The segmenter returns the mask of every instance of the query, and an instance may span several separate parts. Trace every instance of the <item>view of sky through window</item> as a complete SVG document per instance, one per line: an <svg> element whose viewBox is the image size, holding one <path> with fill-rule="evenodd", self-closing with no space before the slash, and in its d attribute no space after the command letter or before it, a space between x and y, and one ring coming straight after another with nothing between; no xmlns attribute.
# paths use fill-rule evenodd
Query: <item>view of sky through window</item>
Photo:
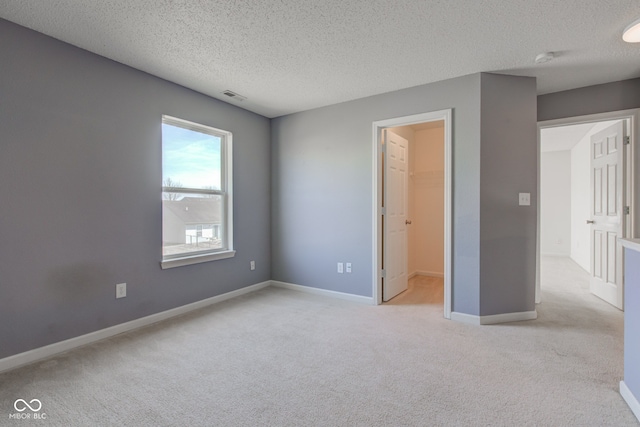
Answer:
<svg viewBox="0 0 640 427"><path fill-rule="evenodd" d="M203 133L167 124L162 124L162 132L163 142L162 147L163 165L163 186L170 182L171 186L198 189L221 189L221 138Z"/></svg>

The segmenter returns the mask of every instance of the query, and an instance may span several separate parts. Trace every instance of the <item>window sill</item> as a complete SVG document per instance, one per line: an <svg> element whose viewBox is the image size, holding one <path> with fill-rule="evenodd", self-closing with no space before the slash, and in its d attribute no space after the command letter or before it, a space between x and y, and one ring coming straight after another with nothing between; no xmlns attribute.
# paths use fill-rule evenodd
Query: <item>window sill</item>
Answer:
<svg viewBox="0 0 640 427"><path fill-rule="evenodd" d="M224 259L231 258L235 256L236 250L228 250L230 251L219 252L201 255L189 256L185 257L166 260L161 261L160 265L163 270L166 269L201 263Z"/></svg>

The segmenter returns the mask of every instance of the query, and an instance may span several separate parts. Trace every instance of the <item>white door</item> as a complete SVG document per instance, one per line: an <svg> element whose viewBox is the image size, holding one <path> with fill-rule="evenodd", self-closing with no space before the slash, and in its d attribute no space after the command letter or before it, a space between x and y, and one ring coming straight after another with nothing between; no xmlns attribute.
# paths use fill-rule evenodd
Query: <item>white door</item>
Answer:
<svg viewBox="0 0 640 427"><path fill-rule="evenodd" d="M383 211L384 213L383 224L384 234L383 267L386 275L383 279L383 300L388 301L408 288L407 266L407 227L408 197L408 141L388 130L383 130L384 180Z"/></svg>
<svg viewBox="0 0 640 427"><path fill-rule="evenodd" d="M619 309L623 309L622 256L622 248L617 239L624 236L624 214L623 210L624 178L624 148L625 124L623 120L591 136L591 219L586 221L591 224L591 292Z"/></svg>

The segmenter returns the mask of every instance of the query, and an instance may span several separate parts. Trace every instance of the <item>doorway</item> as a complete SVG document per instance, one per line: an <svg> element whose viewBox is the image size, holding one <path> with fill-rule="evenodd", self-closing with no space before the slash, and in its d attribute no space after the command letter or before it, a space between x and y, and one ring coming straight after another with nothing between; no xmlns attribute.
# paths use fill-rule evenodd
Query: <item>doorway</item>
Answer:
<svg viewBox="0 0 640 427"><path fill-rule="evenodd" d="M536 294L536 303L540 303L541 294L540 269L542 256L549 263L552 257L564 257L587 272L590 278L590 292L619 309L623 309L623 264L622 249L618 239L634 237L634 204L633 189L636 183L634 169L635 143L637 131L637 110L625 111L542 122L538 124L538 152L539 186Z"/></svg>
<svg viewBox="0 0 640 427"><path fill-rule="evenodd" d="M390 229L388 235L391 248L387 247L390 257L403 257L407 261L396 260L405 264L396 272L387 270L387 275L383 279L383 303L397 305L410 304L434 304L443 305L444 287L444 120L435 121L385 129L383 140L383 144L390 144L387 158L389 162L399 162L392 152L406 145L406 173L402 173L402 165L389 165L389 174L387 184L390 197L406 197L406 206L398 211L404 215L397 222L390 218L389 223L399 224L401 229L394 233ZM387 216L395 212L387 210ZM404 195L397 194L405 189ZM404 278L401 273L407 273Z"/></svg>
<svg viewBox="0 0 640 427"><path fill-rule="evenodd" d="M411 252L402 248L409 249L408 235L415 236L414 230L406 230L414 225L413 218L409 218L410 209L401 207L404 202L408 205L408 200L389 190L389 185L403 185L397 182L406 182L405 189L409 190L409 178L414 182L417 178L432 184L438 179L444 187L444 194L441 209L440 224L434 225L444 231L440 249L443 281L444 317L449 319L451 315L451 220L452 168L451 109L373 122L374 164L373 172L374 186L373 208L374 220L374 250L373 257L374 273L373 294L375 303L380 304L389 297L384 295L385 282L391 284L391 280L408 281L410 274L415 276L440 273L436 271L430 271L428 265L418 266L415 261L409 259ZM391 130L409 126L419 130L440 128L443 136L442 153L443 163L440 167L440 172L429 172L423 169L413 169L396 162L400 158L395 153L403 153L401 138L393 143L384 144L391 134ZM397 147L400 150L390 154L390 148ZM438 260L431 259L437 266ZM406 243L402 243L404 233ZM416 172L422 173L417 177ZM398 286L394 281L393 286Z"/></svg>

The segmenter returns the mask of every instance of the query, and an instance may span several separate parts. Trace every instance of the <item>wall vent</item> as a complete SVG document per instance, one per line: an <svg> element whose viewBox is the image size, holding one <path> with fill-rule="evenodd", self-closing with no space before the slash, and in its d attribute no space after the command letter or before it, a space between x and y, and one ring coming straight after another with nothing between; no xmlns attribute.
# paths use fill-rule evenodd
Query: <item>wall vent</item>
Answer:
<svg viewBox="0 0 640 427"><path fill-rule="evenodd" d="M247 99L247 98L234 92L229 90L226 90L221 93L223 94L238 101L243 101Z"/></svg>

